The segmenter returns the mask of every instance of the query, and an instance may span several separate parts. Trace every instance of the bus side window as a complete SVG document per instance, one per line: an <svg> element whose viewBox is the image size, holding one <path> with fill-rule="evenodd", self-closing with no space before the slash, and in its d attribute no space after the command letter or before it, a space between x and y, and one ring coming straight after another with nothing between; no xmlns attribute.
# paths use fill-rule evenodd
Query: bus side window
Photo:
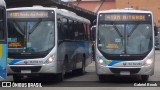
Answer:
<svg viewBox="0 0 160 90"><path fill-rule="evenodd" d="M4 28L4 25L2 19L0 22L0 40L3 40L4 36L3 37L4 33L4 29L3 31Z"/></svg>
<svg viewBox="0 0 160 90"><path fill-rule="evenodd" d="M68 19L64 18L63 17L62 24L62 30L64 34L63 33L64 37L63 40L66 39L68 39L68 34L67 36L68 32L67 29L68 31Z"/></svg>
<svg viewBox="0 0 160 90"><path fill-rule="evenodd" d="M70 19L68 24L69 26L68 27L68 31L67 29L68 33L67 35L68 35L70 40L74 40L74 28L73 27L74 21Z"/></svg>
<svg viewBox="0 0 160 90"><path fill-rule="evenodd" d="M64 38L64 32L62 28L62 22L59 17L58 22L58 31L57 29L58 33L58 40L63 40Z"/></svg>
<svg viewBox="0 0 160 90"><path fill-rule="evenodd" d="M89 42L91 38L91 33L90 26L91 25L87 24L87 35Z"/></svg>
<svg viewBox="0 0 160 90"><path fill-rule="evenodd" d="M85 24L85 37L87 41L90 40L90 30L88 29L90 29L88 24Z"/></svg>
<svg viewBox="0 0 160 90"><path fill-rule="evenodd" d="M75 31L76 33L75 21L73 21L72 26L73 27L72 30L73 28L72 32L73 40L76 40Z"/></svg>
<svg viewBox="0 0 160 90"><path fill-rule="evenodd" d="M4 27L5 27L3 19L3 12L5 11L1 10L0 11L1 15L0 16L0 40L3 40L4 38Z"/></svg>
<svg viewBox="0 0 160 90"><path fill-rule="evenodd" d="M83 24L84 23L79 23L79 38L80 40L84 40L85 38L85 34L84 36L85 30Z"/></svg>
<svg viewBox="0 0 160 90"><path fill-rule="evenodd" d="M80 40L79 34L80 32L79 33L80 29L79 31L80 25L79 27L79 22L76 22L75 25L75 34L76 40Z"/></svg>

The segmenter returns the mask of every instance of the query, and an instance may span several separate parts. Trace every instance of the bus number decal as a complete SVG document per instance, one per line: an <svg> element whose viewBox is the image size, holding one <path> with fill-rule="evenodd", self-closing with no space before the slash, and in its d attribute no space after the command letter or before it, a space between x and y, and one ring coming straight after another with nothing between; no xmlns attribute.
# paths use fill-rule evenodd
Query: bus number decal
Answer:
<svg viewBox="0 0 160 90"><path fill-rule="evenodd" d="M105 47L111 49L119 48L117 44L109 44Z"/></svg>

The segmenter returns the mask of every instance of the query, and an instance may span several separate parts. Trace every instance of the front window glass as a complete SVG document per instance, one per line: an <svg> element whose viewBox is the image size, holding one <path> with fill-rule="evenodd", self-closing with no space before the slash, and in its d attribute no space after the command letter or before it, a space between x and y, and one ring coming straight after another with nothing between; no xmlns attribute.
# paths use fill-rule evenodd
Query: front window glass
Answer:
<svg viewBox="0 0 160 90"><path fill-rule="evenodd" d="M55 22L50 20L36 19L34 20L19 20L21 21L15 20L9 20L8 25L8 32L9 30L8 36L9 48L9 52L44 52L49 50L53 48L54 44L54 31L55 25L54 27Z"/></svg>
<svg viewBox="0 0 160 90"><path fill-rule="evenodd" d="M115 23L110 24L106 23L107 24L99 24L98 31L98 43L97 48L98 46L99 50L109 54L143 54L151 50L152 46L152 28L151 24L145 24L147 23L142 24L138 23L140 24L135 23L131 24L122 23L120 24L113 24Z"/></svg>

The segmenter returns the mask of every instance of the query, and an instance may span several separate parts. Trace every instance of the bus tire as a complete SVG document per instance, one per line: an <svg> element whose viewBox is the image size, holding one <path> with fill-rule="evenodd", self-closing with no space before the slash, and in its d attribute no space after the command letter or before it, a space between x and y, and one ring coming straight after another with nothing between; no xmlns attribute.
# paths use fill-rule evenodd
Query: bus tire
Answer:
<svg viewBox="0 0 160 90"><path fill-rule="evenodd" d="M78 69L72 71L73 74L78 75L76 74L80 75L83 75L85 72L85 56L83 56L82 63L82 68Z"/></svg>
<svg viewBox="0 0 160 90"><path fill-rule="evenodd" d="M63 73L59 73L60 74L57 74L55 79L57 80L55 81L62 82L64 79L64 74Z"/></svg>
<svg viewBox="0 0 160 90"><path fill-rule="evenodd" d="M104 75L98 75L99 79L99 81L103 82L104 80L105 82L105 78Z"/></svg>
<svg viewBox="0 0 160 90"><path fill-rule="evenodd" d="M57 82L62 82L64 80L65 70L65 65L63 65L62 70L62 72L57 74L56 73L56 78L55 78Z"/></svg>
<svg viewBox="0 0 160 90"><path fill-rule="evenodd" d="M64 80L64 76L67 69L68 69L67 64L68 66L68 56L66 55L64 59L64 62L62 68L62 72L56 75L56 79L58 82L62 82Z"/></svg>
<svg viewBox="0 0 160 90"><path fill-rule="evenodd" d="M13 79L16 83L17 82L21 81L22 77L22 76L17 75L13 75Z"/></svg>
<svg viewBox="0 0 160 90"><path fill-rule="evenodd" d="M82 75L85 73L85 63L86 65L85 60L86 62L85 58L86 60L85 56L83 56L82 65L82 67L79 72L81 76Z"/></svg>
<svg viewBox="0 0 160 90"><path fill-rule="evenodd" d="M149 75L141 75L141 79L143 83L144 82L148 81L149 77Z"/></svg>

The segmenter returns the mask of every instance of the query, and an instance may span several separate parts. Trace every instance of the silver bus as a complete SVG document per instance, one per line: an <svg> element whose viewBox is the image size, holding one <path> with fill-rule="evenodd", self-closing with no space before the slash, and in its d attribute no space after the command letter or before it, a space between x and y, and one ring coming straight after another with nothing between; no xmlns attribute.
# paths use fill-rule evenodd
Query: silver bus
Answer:
<svg viewBox="0 0 160 90"><path fill-rule="evenodd" d="M7 73L6 69L7 65L7 50L8 52L7 47L7 28L6 23L7 25L6 20L7 20L6 17L6 5L4 1L5 0L0 0L0 81L3 80L5 80L7 77Z"/></svg>
<svg viewBox="0 0 160 90"><path fill-rule="evenodd" d="M103 81L107 75L137 75L141 76L141 80L146 81L148 80L149 76L154 74L155 53L154 42L154 32L153 17L152 12L148 11L140 10L128 9L115 9L104 11L100 11L98 12L96 28L96 44L95 48L96 66L96 73L98 74L100 82L101 81Z"/></svg>
<svg viewBox="0 0 160 90"><path fill-rule="evenodd" d="M9 50L8 58L8 73L9 75L13 75L13 79L18 81L22 78L27 76L27 77L36 75L45 76L43 77L49 80L53 80L55 79L61 81L63 80L65 72L71 72L71 71L75 73L82 74L85 72L85 68L87 65L91 63L91 54L90 35L90 22L89 20L84 18L77 15L73 12L63 9L59 9L51 7L35 6L31 7L29 7L15 8L7 9L8 29L9 29L8 38L8 52Z"/></svg>

